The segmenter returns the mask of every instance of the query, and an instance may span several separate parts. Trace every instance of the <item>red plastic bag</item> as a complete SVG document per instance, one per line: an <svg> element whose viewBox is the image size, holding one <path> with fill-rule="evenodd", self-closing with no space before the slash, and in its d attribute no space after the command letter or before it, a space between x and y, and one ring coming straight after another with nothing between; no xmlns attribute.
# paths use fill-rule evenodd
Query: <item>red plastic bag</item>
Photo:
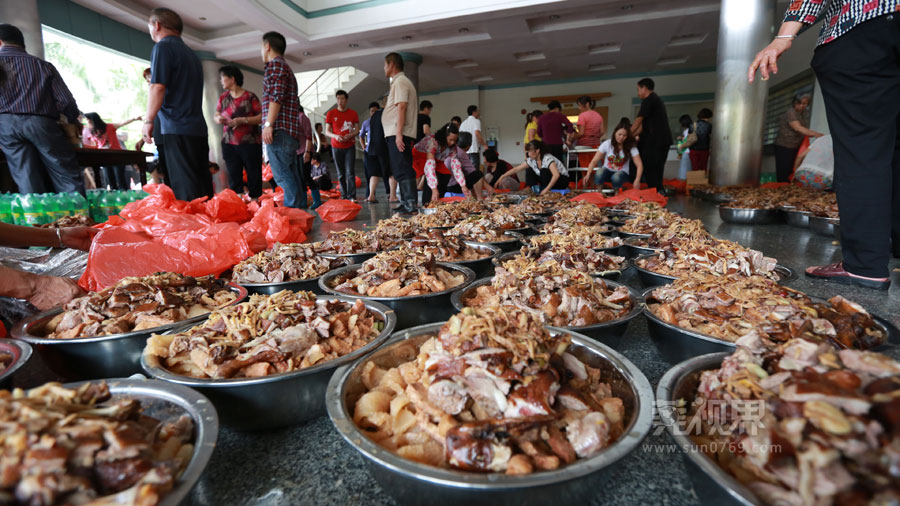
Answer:
<svg viewBox="0 0 900 506"><path fill-rule="evenodd" d="M466 198L465 197L457 196L452 196L450 197L443 197L438 199L439 202L456 202L466 200Z"/></svg>
<svg viewBox="0 0 900 506"><path fill-rule="evenodd" d="M687 185L685 180L675 179L664 179L663 182L664 186L673 188L676 192L683 193L687 193Z"/></svg>
<svg viewBox="0 0 900 506"><path fill-rule="evenodd" d="M211 274L217 275L253 254L237 223L213 223L202 228L170 230L156 237L145 232L129 230L128 224L101 230L95 237L91 247L85 272L79 281L79 285L88 290L100 290L128 276L142 276L162 271L175 272L193 276L199 276ZM162 224L154 224L153 229L158 232L165 228Z"/></svg>
<svg viewBox="0 0 900 506"><path fill-rule="evenodd" d="M245 238L256 250L260 236L266 241L262 249L272 247L276 242L285 243L301 243L306 241L306 233L310 230L314 217L308 213L298 209L281 207L275 207L271 199L262 202L259 210L250 221L241 226Z"/></svg>
<svg viewBox="0 0 900 506"><path fill-rule="evenodd" d="M356 176L355 179L355 188L360 188L362 185L362 181L360 177Z"/></svg>
<svg viewBox="0 0 900 506"><path fill-rule="evenodd" d="M331 199L316 210L323 220L331 222L338 222L349 221L355 218L362 208L359 204L347 200L337 199Z"/></svg>
<svg viewBox="0 0 900 506"><path fill-rule="evenodd" d="M262 181L270 181L274 179L270 164L266 163L262 165Z"/></svg>
<svg viewBox="0 0 900 506"><path fill-rule="evenodd" d="M205 213L218 222L236 222L241 223L250 219L251 215L245 202L232 189L226 189L204 203L204 207Z"/></svg>
<svg viewBox="0 0 900 506"><path fill-rule="evenodd" d="M634 200L640 202L656 202L663 206L667 205L667 198L658 193L655 188L641 189L643 190L635 189L627 190L609 198L608 201L615 203L620 203L626 200Z"/></svg>
<svg viewBox="0 0 900 506"><path fill-rule="evenodd" d="M778 188L791 185L787 182L767 182L769 183L765 183L760 186L762 188L769 188L771 189Z"/></svg>
<svg viewBox="0 0 900 506"><path fill-rule="evenodd" d="M593 192L591 193L584 193L573 198L570 200L577 202L583 202L595 204L599 207L608 207L614 205L612 202L601 194L602 193Z"/></svg>

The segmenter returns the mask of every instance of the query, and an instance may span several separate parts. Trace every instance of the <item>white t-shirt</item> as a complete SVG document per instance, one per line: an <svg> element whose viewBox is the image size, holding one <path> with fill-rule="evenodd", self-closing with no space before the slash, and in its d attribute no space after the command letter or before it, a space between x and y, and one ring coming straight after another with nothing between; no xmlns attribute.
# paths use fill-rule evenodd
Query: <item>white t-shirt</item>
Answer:
<svg viewBox="0 0 900 506"><path fill-rule="evenodd" d="M549 170L551 163L556 163L557 170L561 175L568 176L568 171L564 164L554 156L550 154L545 154L541 162L541 166L538 166L537 161L530 157L526 157L526 164L539 176L541 168Z"/></svg>
<svg viewBox="0 0 900 506"><path fill-rule="evenodd" d="M470 115L462 122L459 128L459 132L467 132L471 134L472 138L472 144L466 153L479 153L481 147L479 144L478 139L475 133L476 130L481 131L481 121L473 116Z"/></svg>
<svg viewBox="0 0 900 506"><path fill-rule="evenodd" d="M624 170L628 173L630 164L626 158L623 150L620 149L618 153L614 153L612 147L611 140L608 139L601 144L598 149L602 156L602 168L616 172ZM632 158L639 155L639 151L636 147L632 147L630 153Z"/></svg>

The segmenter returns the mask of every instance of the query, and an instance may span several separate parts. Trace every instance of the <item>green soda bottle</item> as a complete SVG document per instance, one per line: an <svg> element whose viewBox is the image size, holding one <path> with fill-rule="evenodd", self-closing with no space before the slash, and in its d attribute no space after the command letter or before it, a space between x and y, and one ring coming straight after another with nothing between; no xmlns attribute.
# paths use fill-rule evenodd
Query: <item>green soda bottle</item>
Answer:
<svg viewBox="0 0 900 506"><path fill-rule="evenodd" d="M24 213L21 202L23 197L20 195L15 195L12 201L12 205L13 223L17 225L25 225Z"/></svg>
<svg viewBox="0 0 900 506"><path fill-rule="evenodd" d="M14 222L12 211L12 205L13 197L3 193L0 197L0 222L9 224L13 224Z"/></svg>
<svg viewBox="0 0 900 506"><path fill-rule="evenodd" d="M41 196L43 201L42 211L43 209L42 219L42 223L52 223L61 216L59 208L59 199L57 195L53 193L48 193Z"/></svg>
<svg viewBox="0 0 900 506"><path fill-rule="evenodd" d="M78 193L72 193L71 197L73 204L73 210L74 214L79 215L90 217L91 213L90 205L87 199Z"/></svg>
<svg viewBox="0 0 900 506"><path fill-rule="evenodd" d="M103 222L107 222L108 218L117 214L117 204L115 195L110 192L106 192L100 199L101 215L103 219Z"/></svg>
<svg viewBox="0 0 900 506"><path fill-rule="evenodd" d="M76 202L74 198L74 194L68 193L59 193L60 201L60 212L62 216L71 216L75 214L75 210Z"/></svg>
<svg viewBox="0 0 900 506"><path fill-rule="evenodd" d="M38 194L28 194L23 196L20 201L23 215L23 224L29 226L34 226L41 223L42 206Z"/></svg>

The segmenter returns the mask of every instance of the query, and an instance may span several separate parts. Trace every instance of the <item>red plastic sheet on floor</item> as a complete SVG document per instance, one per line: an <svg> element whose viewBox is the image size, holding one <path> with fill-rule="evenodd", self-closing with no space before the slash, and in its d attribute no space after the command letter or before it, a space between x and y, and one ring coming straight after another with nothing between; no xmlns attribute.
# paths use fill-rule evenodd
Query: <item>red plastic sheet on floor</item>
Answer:
<svg viewBox="0 0 900 506"><path fill-rule="evenodd" d="M348 200L336 199L331 199L317 209L318 214L323 220L331 222L338 222L349 221L355 218L359 213L362 208L359 204Z"/></svg>
<svg viewBox="0 0 900 506"><path fill-rule="evenodd" d="M171 189L164 185L148 185L144 188L151 195L141 200L128 204L121 212L99 227L101 231L95 238L90 251L86 270L79 283L86 290L99 290L128 276L141 276L160 271L168 271L195 276L211 274L217 275L256 252L272 246L276 242L304 242L315 217L301 210L276 205L284 193L270 191L257 201L249 204L231 190L226 190L208 200L204 198L186 202L175 199Z"/></svg>
<svg viewBox="0 0 900 506"><path fill-rule="evenodd" d="M623 191L616 195L607 198L599 193L586 193L578 196L572 199L573 201L586 202L592 203L601 207L613 206L627 200L634 200L640 202L656 202L663 206L667 205L667 198L661 195L654 188L642 189L644 190L632 189Z"/></svg>

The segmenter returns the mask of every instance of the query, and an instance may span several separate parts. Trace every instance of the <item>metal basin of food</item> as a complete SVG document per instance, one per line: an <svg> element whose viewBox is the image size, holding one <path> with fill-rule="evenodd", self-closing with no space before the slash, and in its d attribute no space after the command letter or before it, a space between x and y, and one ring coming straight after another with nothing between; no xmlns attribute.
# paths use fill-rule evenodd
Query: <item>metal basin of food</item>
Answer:
<svg viewBox="0 0 900 506"><path fill-rule="evenodd" d="M763 209L737 208L721 205L718 207L720 218L725 222L737 224L769 224L777 222L779 217L779 211L776 209Z"/></svg>
<svg viewBox="0 0 900 506"><path fill-rule="evenodd" d="M840 227L840 223L838 222L833 225L834 237L837 241L840 241L841 239Z"/></svg>
<svg viewBox="0 0 900 506"><path fill-rule="evenodd" d="M617 270L593 273L588 273L593 277L597 277L612 280L616 280L631 268L631 264L626 261L621 269ZM510 251L502 254L492 260L493 266L501 266L502 263L520 254L520 251ZM600 251L609 254L613 254L605 250L601 249L597 249L594 251ZM609 248L613 250L618 248Z"/></svg>
<svg viewBox="0 0 900 506"><path fill-rule="evenodd" d="M335 279L348 273L358 271L362 265L353 265L332 271L320 278L320 287L327 293L335 295L378 302L387 306L394 310L397 321L395 329L400 330L411 327L448 319L454 313L451 301L451 296L454 291L467 286L477 278L471 268L451 263L437 262L436 265L456 274L462 274L466 277L461 285L440 292L402 297L372 297L341 292L333 288Z"/></svg>
<svg viewBox="0 0 900 506"><path fill-rule="evenodd" d="M625 239L632 237L647 238L651 237L651 234L637 233L626 232L621 230L622 229L617 229L617 235Z"/></svg>
<svg viewBox="0 0 900 506"><path fill-rule="evenodd" d="M392 367L415 358L422 343L439 330L443 323L437 323L397 333L387 344L357 363L338 369L328 387L327 400L328 413L336 429L350 446L362 454L368 470L386 492L400 504L410 505L521 506L556 504L581 504L603 494L603 484L619 471L616 464L639 446L651 429L653 392L649 382L641 371L619 353L582 335L562 329L547 327L551 332L568 333L572 341L568 351L587 364L601 370L603 379L609 382L615 396L623 400L627 419L625 433L621 438L598 454L552 471L544 471L522 476L474 473L435 467L408 460L377 444L355 425L352 415L356 401L365 391L360 375L366 362L373 361L382 367Z"/></svg>
<svg viewBox="0 0 900 506"><path fill-rule="evenodd" d="M638 242L645 238L637 237L629 237L624 240L625 257L634 257L642 255L648 255L657 253L664 250L639 245Z"/></svg>
<svg viewBox="0 0 900 506"><path fill-rule="evenodd" d="M728 202L733 200L733 196L729 194L719 193L706 193L706 198L711 201L715 203L721 203Z"/></svg>
<svg viewBox="0 0 900 506"><path fill-rule="evenodd" d="M325 413L325 391L329 380L337 367L350 363L374 350L388 339L396 327L396 316L393 310L377 302L365 301L367 308L381 317L384 327L377 337L366 345L344 356L300 370L260 377L227 379L209 379L193 378L173 373L163 367L156 356L141 355L141 365L146 373L162 382L193 388L208 396L218 411L224 425L240 430L256 430L269 429L291 425L315 418ZM338 300L353 304L356 299L340 296L322 296L317 299L325 301ZM170 335L188 330L193 325L186 325L170 331Z"/></svg>
<svg viewBox="0 0 900 506"><path fill-rule="evenodd" d="M639 266L638 261L642 259L654 257L657 253L651 253L640 255L630 259L632 266L636 269L643 284L647 287L653 287L668 284L677 279L677 277L654 272ZM794 270L786 266L777 263L774 270L779 279L776 281L780 284L784 284L796 279L797 275Z"/></svg>
<svg viewBox="0 0 900 506"><path fill-rule="evenodd" d="M481 242L481 244L487 244L495 246L499 248L504 252L518 249L521 245L525 243L525 237L521 233L515 232L505 232L505 235L510 238L501 241L485 242Z"/></svg>
<svg viewBox="0 0 900 506"><path fill-rule="evenodd" d="M375 256L378 252L359 252L355 253L340 254L328 253L319 253L319 255L328 258L344 259L349 265L362 263L367 260Z"/></svg>
<svg viewBox="0 0 900 506"><path fill-rule="evenodd" d="M647 305L647 301L652 301L652 291L657 287L650 287L642 293L645 303L644 315L647 319L647 323L651 339L663 358L670 363L676 363L690 358L709 353L728 352L733 352L736 347L734 343L676 326L664 321L653 313ZM876 324L887 337L885 344L872 348L877 351L900 343L900 331L889 322L873 314L872 316ZM815 297L809 297L815 302L824 303L828 301Z"/></svg>
<svg viewBox="0 0 900 506"><path fill-rule="evenodd" d="M319 287L318 281L321 276L309 279L267 283L234 283L245 288L249 294L262 294L271 295L279 292L283 290L288 290L296 292L303 291L309 291L318 294L324 294ZM349 260L343 258L344 265L349 265Z"/></svg>
<svg viewBox="0 0 900 506"><path fill-rule="evenodd" d="M783 211L785 215L787 224L792 226L804 228L809 228L809 223L810 213L806 211L800 211L793 209L784 209Z"/></svg>
<svg viewBox="0 0 900 506"><path fill-rule="evenodd" d="M491 276L493 273L493 260L499 256L502 252L500 248L490 244L471 241L465 241L465 244L472 248L480 251L484 253L489 253L489 256L480 259L454 262L448 262L467 267L475 273L477 279L478 277Z"/></svg>
<svg viewBox="0 0 900 506"><path fill-rule="evenodd" d="M94 337L70 339L52 339L41 336L44 326L64 309L60 307L37 314L20 321L11 331L11 336L16 339L20 339L32 345L52 370L63 377L71 379L88 379L125 377L141 372L140 359L147 340L153 333L159 334L174 328L203 321L208 317L208 313L170 324L148 329L126 333ZM230 305L238 304L247 297L247 289L229 282L230 289L238 296Z"/></svg>
<svg viewBox="0 0 900 506"><path fill-rule="evenodd" d="M816 216L809 216L809 228L815 233L821 235L832 237L834 236L834 227L840 223L840 218L832 218Z"/></svg>
<svg viewBox="0 0 900 506"><path fill-rule="evenodd" d="M695 444L689 435L680 430L674 430L680 426L667 420L665 424L668 431L677 447L682 449L685 464L695 492L701 504L738 504L744 506L763 506L763 502L751 491L704 454ZM658 406L675 406L683 399L688 407L694 402L702 371L720 368L722 361L731 353L712 353L692 358L679 363L667 371L657 386L656 397Z"/></svg>
<svg viewBox="0 0 900 506"><path fill-rule="evenodd" d="M22 340L14 339L0 338L0 351L8 353L13 357L12 362L4 368L0 374L0 388L9 388L13 375L27 363L33 353L32 347L29 343Z"/></svg>
<svg viewBox="0 0 900 506"><path fill-rule="evenodd" d="M603 343L613 348L618 348L621 344L629 323L642 312L643 298L636 290L626 286L630 295L633 308L626 315L609 321L586 326L569 326L564 328L572 332L578 332ZM492 280L488 278L475 281L468 286L460 289L453 293L452 304L456 311L460 311L465 307L464 300L468 299L480 287L490 284ZM626 285L606 279L603 280L612 289Z"/></svg>
<svg viewBox="0 0 900 506"><path fill-rule="evenodd" d="M191 458L181 476L175 481L173 489L163 495L159 503L160 506L177 506L182 503L201 477L214 451L219 431L219 420L215 409L207 398L192 389L177 385L157 381L141 379L108 379L107 384L113 400L120 397L139 400L143 409L142 413L160 420L168 420L185 415L190 417L194 424L194 450ZM76 388L87 382L64 383L65 388Z"/></svg>

